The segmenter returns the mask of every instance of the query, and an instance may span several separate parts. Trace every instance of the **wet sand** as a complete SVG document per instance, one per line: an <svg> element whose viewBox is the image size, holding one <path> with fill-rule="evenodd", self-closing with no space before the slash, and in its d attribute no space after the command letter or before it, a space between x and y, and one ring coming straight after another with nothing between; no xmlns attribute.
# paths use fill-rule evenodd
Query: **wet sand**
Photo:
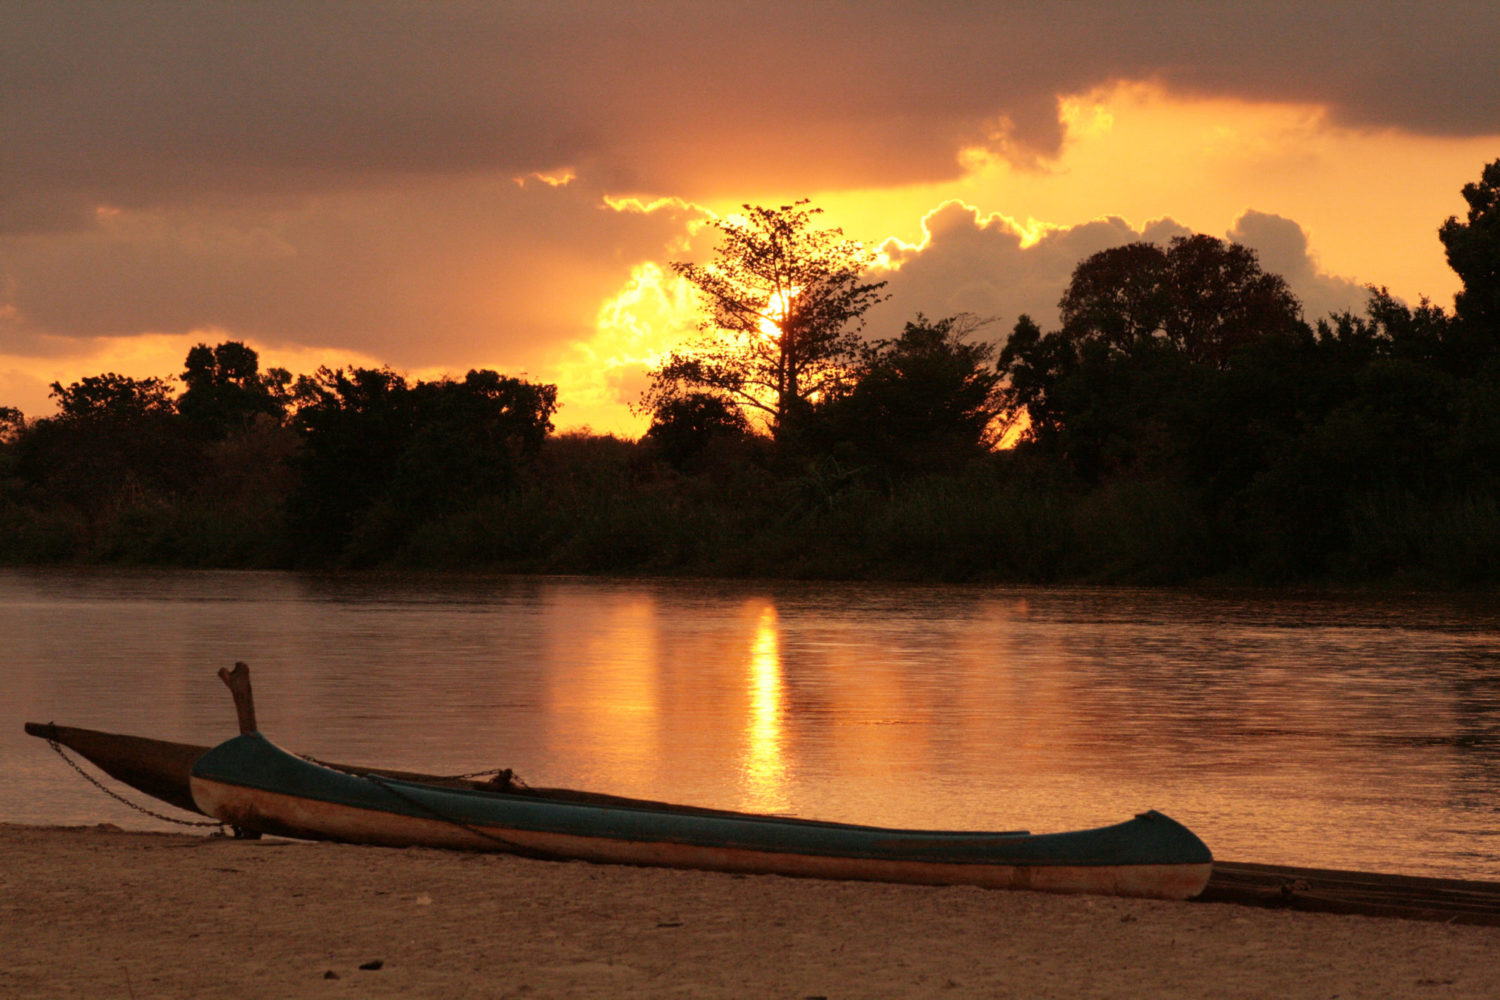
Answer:
<svg viewBox="0 0 1500 1000"><path fill-rule="evenodd" d="M793 998L973 997L1500 998L1500 929L1381 918L1260 910L1241 906L822 881L536 861L505 856L122 832L109 828L42 828L0 824L0 997L270 998L305 997L594 997Z"/></svg>

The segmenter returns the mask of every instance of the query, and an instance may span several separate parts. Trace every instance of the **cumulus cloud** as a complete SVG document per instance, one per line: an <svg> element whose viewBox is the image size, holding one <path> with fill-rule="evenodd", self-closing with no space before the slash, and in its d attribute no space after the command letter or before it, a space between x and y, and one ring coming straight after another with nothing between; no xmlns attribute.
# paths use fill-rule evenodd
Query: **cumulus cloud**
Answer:
<svg viewBox="0 0 1500 1000"><path fill-rule="evenodd" d="M1078 262L1104 249L1139 241L1167 244L1173 237L1191 235L1191 230L1170 219L1155 220L1137 229L1117 216L1048 231L1030 242L1023 226L1000 214L984 216L970 205L951 200L923 219L924 240L915 247L890 240L881 248L890 262L887 290L891 298L869 314L872 336L883 337L919 311L933 318L965 312L996 321L998 331L1007 332L1021 314L1027 314L1046 330L1057 327L1058 303ZM1266 213L1248 210L1225 236L1256 251L1263 269L1282 275L1300 300L1310 321L1340 309L1361 309L1367 293L1359 284L1320 272L1305 233L1295 221Z"/></svg>
<svg viewBox="0 0 1500 1000"><path fill-rule="evenodd" d="M1310 250L1308 234L1294 221L1277 215L1250 210L1243 214L1226 235L1228 239L1254 249L1264 270L1282 275L1303 304L1304 316L1311 324L1331 314L1346 310L1360 312L1368 298L1367 286L1354 281L1319 271L1316 258Z"/></svg>
<svg viewBox="0 0 1500 1000"><path fill-rule="evenodd" d="M870 315L874 335L885 336L880 327L898 325L919 311L933 318L964 312L997 322L1007 330L1021 314L1028 314L1046 329L1057 324L1057 304L1077 262L1098 251L1142 239L1165 239L1188 232L1171 222L1152 223L1149 236L1118 218L1106 218L1071 227L1051 229L1029 244L1023 225L1001 214L982 215L977 209L960 201L949 201L923 219L924 240L914 247L890 240L881 248L891 263L887 289L891 298Z"/></svg>

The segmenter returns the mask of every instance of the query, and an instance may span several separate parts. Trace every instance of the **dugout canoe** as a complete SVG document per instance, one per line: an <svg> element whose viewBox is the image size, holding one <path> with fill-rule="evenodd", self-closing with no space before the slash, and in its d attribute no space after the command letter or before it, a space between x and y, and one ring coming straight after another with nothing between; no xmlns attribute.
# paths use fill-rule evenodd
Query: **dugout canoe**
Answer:
<svg viewBox="0 0 1500 1000"><path fill-rule="evenodd" d="M1208 885L1195 901L1278 908L1306 912L1325 912L1500 926L1500 883L1259 864L1215 859ZM126 785L175 806L201 814L190 792L191 767L211 747L53 724L26 723L26 733L67 747ZM483 789L488 783L402 771L337 764L332 766L348 772ZM566 789L522 787L517 792L580 801L613 801L640 806L659 806L664 804Z"/></svg>
<svg viewBox="0 0 1500 1000"><path fill-rule="evenodd" d="M537 795L449 787L370 774L356 775L318 765L279 748L257 731L221 743L193 763L189 783L198 810L242 829L289 837L397 847L416 846L496 851L545 858L795 876L1188 899L1201 893L1212 870L1212 854L1188 828L1153 810L1118 825L1083 831L1036 835L1024 831L996 832L906 830L649 804L566 800Z"/></svg>
<svg viewBox="0 0 1500 1000"><path fill-rule="evenodd" d="M265 757L281 765L261 772L259 781L240 778L240 799L265 799L267 776L281 784L274 789L294 801L305 773L291 780L276 773L290 769L318 775L310 800L326 792L327 777L358 793L342 815L363 817L350 831L278 815L206 806L195 797L193 773L199 761L247 736L217 748L52 724L26 723L27 733L72 749L116 779L162 801L222 820L245 831L297 837L399 846L424 845L507 851L534 856L833 877L1028 888L1187 898L1201 892L1212 857L1200 840L1171 819L1154 812L1103 830L1055 834L900 831L705 808L570 789L518 786L498 795L490 782L344 764L316 765L276 747L257 734ZM537 829L507 833L488 814L471 823L468 813L436 816L427 811L434 792L473 792L468 809L526 800L548 813L565 804L590 807L594 813L571 813L573 832L536 822ZM720 841L672 846L661 821L668 816L720 819ZM1185 884L1165 891L1160 885L1133 888L1158 867L1183 875ZM808 858L787 847L817 836L829 830L819 855L807 848ZM656 839L631 840L628 830L654 821ZM871 856L870 840L892 840L885 857ZM585 848L568 849L566 837L579 835L582 822ZM734 829L751 832L735 842L723 836ZM1155 841L1157 864L1142 850ZM851 843L863 836L864 851L852 850ZM378 816L393 809L406 819Z"/></svg>

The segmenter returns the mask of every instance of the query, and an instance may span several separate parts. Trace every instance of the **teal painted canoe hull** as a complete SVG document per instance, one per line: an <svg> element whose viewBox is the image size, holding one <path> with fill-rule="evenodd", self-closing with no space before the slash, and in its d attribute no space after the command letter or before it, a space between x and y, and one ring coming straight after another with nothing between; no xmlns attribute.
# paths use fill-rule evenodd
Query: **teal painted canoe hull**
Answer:
<svg viewBox="0 0 1500 1000"><path fill-rule="evenodd" d="M541 857L826 877L1186 898L1201 892L1211 870L1212 853L1192 831L1158 812L1147 812L1121 824L1083 831L1045 834L910 830L648 805L562 801L532 795L459 789L336 771L285 752L256 732L231 739L206 753L192 766L192 793L202 811L239 827L267 834L394 846L429 846L502 851Z"/></svg>

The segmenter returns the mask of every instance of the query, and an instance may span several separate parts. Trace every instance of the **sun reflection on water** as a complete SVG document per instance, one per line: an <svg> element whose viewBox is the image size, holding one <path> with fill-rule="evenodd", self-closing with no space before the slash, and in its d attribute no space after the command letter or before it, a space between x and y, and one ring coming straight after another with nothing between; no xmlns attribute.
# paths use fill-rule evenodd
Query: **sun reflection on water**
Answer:
<svg viewBox="0 0 1500 1000"><path fill-rule="evenodd" d="M745 748L741 765L748 808L764 812L784 811L789 801L786 788L786 764L784 754L784 684L780 651L779 623L775 606L768 604L760 610L750 653L747 678L750 709L747 715Z"/></svg>

